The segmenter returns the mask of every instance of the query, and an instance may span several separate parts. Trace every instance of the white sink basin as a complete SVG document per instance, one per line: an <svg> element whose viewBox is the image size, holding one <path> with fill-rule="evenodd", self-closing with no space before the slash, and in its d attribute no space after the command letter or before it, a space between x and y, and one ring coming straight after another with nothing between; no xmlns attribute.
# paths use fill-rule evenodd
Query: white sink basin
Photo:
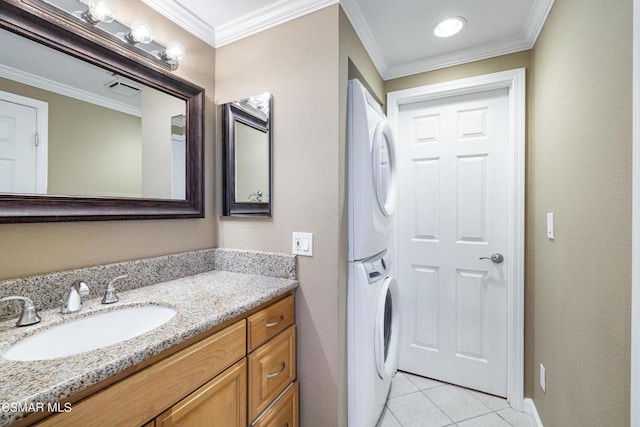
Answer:
<svg viewBox="0 0 640 427"><path fill-rule="evenodd" d="M141 306L124 308L112 311L98 313L85 317L41 331L18 342L7 350L3 356L6 360L27 361L55 359L105 347L138 336L154 329L164 324L175 316L176 311L170 308L157 306Z"/></svg>

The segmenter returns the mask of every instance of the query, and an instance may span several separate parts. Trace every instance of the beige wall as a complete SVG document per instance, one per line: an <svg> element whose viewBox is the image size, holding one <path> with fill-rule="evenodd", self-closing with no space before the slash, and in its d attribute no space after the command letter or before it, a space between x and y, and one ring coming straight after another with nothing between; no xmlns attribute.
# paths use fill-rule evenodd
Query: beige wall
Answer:
<svg viewBox="0 0 640 427"><path fill-rule="evenodd" d="M139 197L141 192L141 121L138 117L9 80L0 78L0 90L46 102L48 106L48 194Z"/></svg>
<svg viewBox="0 0 640 427"><path fill-rule="evenodd" d="M292 231L314 232L314 257L298 257L300 287L297 292L298 377L301 383L301 426L339 426L337 413L341 398L338 394L344 379L340 365L344 357L343 348L339 343L341 336L339 300L340 226L340 194L339 165L341 154L338 142L339 127L338 106L339 83L338 46L338 8L337 4L225 46L216 50L216 101L220 104L267 92L273 93L273 218L267 219L221 218L219 230L219 246L290 253Z"/></svg>
<svg viewBox="0 0 640 427"><path fill-rule="evenodd" d="M528 215L529 231L527 289L533 300L533 366L536 378L540 362L547 368L546 393L542 392L536 380L532 396L545 426L629 426L631 245L632 23L632 1L557 0L533 51L530 126ZM545 212L555 212L556 236L553 242L546 238Z"/></svg>
<svg viewBox="0 0 640 427"><path fill-rule="evenodd" d="M213 73L215 61L214 49L157 13L139 1L115 0L114 4L119 18L126 22L141 20L147 22L152 26L156 39L165 42L176 39L186 46L186 55L175 74L206 89L205 152L205 163L206 219L134 221L123 221L22 224L0 224L0 280L47 272L191 250L215 247L217 242L217 221L213 207L213 169L214 107L213 102L214 84Z"/></svg>

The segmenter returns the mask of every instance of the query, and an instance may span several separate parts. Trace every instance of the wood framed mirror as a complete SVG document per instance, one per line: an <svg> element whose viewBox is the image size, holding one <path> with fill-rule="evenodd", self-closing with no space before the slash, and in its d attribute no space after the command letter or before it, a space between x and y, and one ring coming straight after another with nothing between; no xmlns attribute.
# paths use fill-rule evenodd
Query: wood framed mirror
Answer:
<svg viewBox="0 0 640 427"><path fill-rule="evenodd" d="M5 58L0 66L0 109L3 95L14 105L31 98L48 104L48 120L44 121L48 153L38 154L35 161L45 168L35 172L39 183L33 187L14 184L17 161L10 160L14 165L0 165L0 223L204 217L204 89L180 78L132 49L114 42L107 33L92 30L88 24L71 20L30 0L6 0L0 10L0 52ZM8 126L0 123L0 164L3 157L2 141L15 134ZM67 76L75 77L76 82L60 82L54 75L56 69L62 69ZM81 83L94 80L99 81L95 93L82 87ZM18 57L9 59L10 52L28 50L21 63ZM93 110L108 111L92 120L84 115ZM43 137L39 130L34 140L36 146L41 146ZM138 105L127 99L132 91L139 98ZM123 136L124 128L133 128L132 137ZM62 112L75 111L73 118L62 117ZM42 126L42 113L36 113L38 126ZM29 68L35 54L39 66ZM42 81L55 83L48 86ZM32 76L28 80L19 76Z"/></svg>
<svg viewBox="0 0 640 427"><path fill-rule="evenodd" d="M272 208L272 184L271 169L272 147L271 123L272 99L271 94L263 94L223 105L224 173L224 197L223 216L241 216L270 217Z"/></svg>

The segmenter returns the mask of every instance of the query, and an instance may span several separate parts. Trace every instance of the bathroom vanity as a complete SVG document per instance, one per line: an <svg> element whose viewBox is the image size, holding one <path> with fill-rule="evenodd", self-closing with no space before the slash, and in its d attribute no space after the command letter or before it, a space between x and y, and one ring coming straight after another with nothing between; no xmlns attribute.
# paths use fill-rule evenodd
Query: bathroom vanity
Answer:
<svg viewBox="0 0 640 427"><path fill-rule="evenodd" d="M297 384L295 380L295 347L294 296L290 295L222 328L217 327L194 338L191 344L168 356L159 355L156 362L73 404L71 411L54 415L35 425L42 426L66 425L75 426L100 425L159 426L189 425L203 421L212 426L244 426L257 419L256 425L271 425L271 420L276 419L291 426L297 425ZM247 355L247 343L254 343L257 347Z"/></svg>
<svg viewBox="0 0 640 427"><path fill-rule="evenodd" d="M83 310L72 315L61 314L58 307L40 311L42 321L34 326L15 328L15 318L0 322L0 353L4 354L11 346L28 336L74 319L105 311L152 305L172 308L177 312L172 319L147 333L106 347L64 357L45 360L17 361L0 358L3 379L0 383L0 401L24 405L44 405L44 408L0 412L0 425L81 426L158 426L191 425L201 420L212 426L245 426L298 425L298 384L296 380L295 290L299 283L293 279L232 271L215 270L120 292L120 302L103 306L98 298L85 301ZM216 250L214 257L219 266L234 267L228 260L236 257L236 253ZM48 414L47 408L58 409Z"/></svg>

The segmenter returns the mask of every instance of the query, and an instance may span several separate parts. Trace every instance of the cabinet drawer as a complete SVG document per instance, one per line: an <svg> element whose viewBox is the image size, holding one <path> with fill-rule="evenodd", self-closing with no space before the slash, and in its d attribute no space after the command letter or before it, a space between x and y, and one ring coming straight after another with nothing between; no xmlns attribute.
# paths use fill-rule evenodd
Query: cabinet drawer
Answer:
<svg viewBox="0 0 640 427"><path fill-rule="evenodd" d="M126 378L95 394L90 396L74 405L72 411L55 415L44 420L39 426L102 426L113 425L123 426L140 425L156 416L233 364L244 357L246 346L246 325L244 319L235 324L141 371Z"/></svg>
<svg viewBox="0 0 640 427"><path fill-rule="evenodd" d="M294 323L294 297L291 295L286 298L248 317L248 352L252 351L278 333Z"/></svg>
<svg viewBox="0 0 640 427"><path fill-rule="evenodd" d="M295 382L284 392L272 406L268 408L251 427L298 427L299 419L298 382Z"/></svg>
<svg viewBox="0 0 640 427"><path fill-rule="evenodd" d="M248 356L249 366L249 419L254 420L263 410L267 408L276 397L286 389L296 376L296 357L295 353L296 343L295 335L296 329L294 324L266 344L262 346Z"/></svg>
<svg viewBox="0 0 640 427"><path fill-rule="evenodd" d="M244 359L239 362L200 388L157 418L155 427L172 427L176 426L185 427L195 426L222 427L246 427L246 360Z"/></svg>

